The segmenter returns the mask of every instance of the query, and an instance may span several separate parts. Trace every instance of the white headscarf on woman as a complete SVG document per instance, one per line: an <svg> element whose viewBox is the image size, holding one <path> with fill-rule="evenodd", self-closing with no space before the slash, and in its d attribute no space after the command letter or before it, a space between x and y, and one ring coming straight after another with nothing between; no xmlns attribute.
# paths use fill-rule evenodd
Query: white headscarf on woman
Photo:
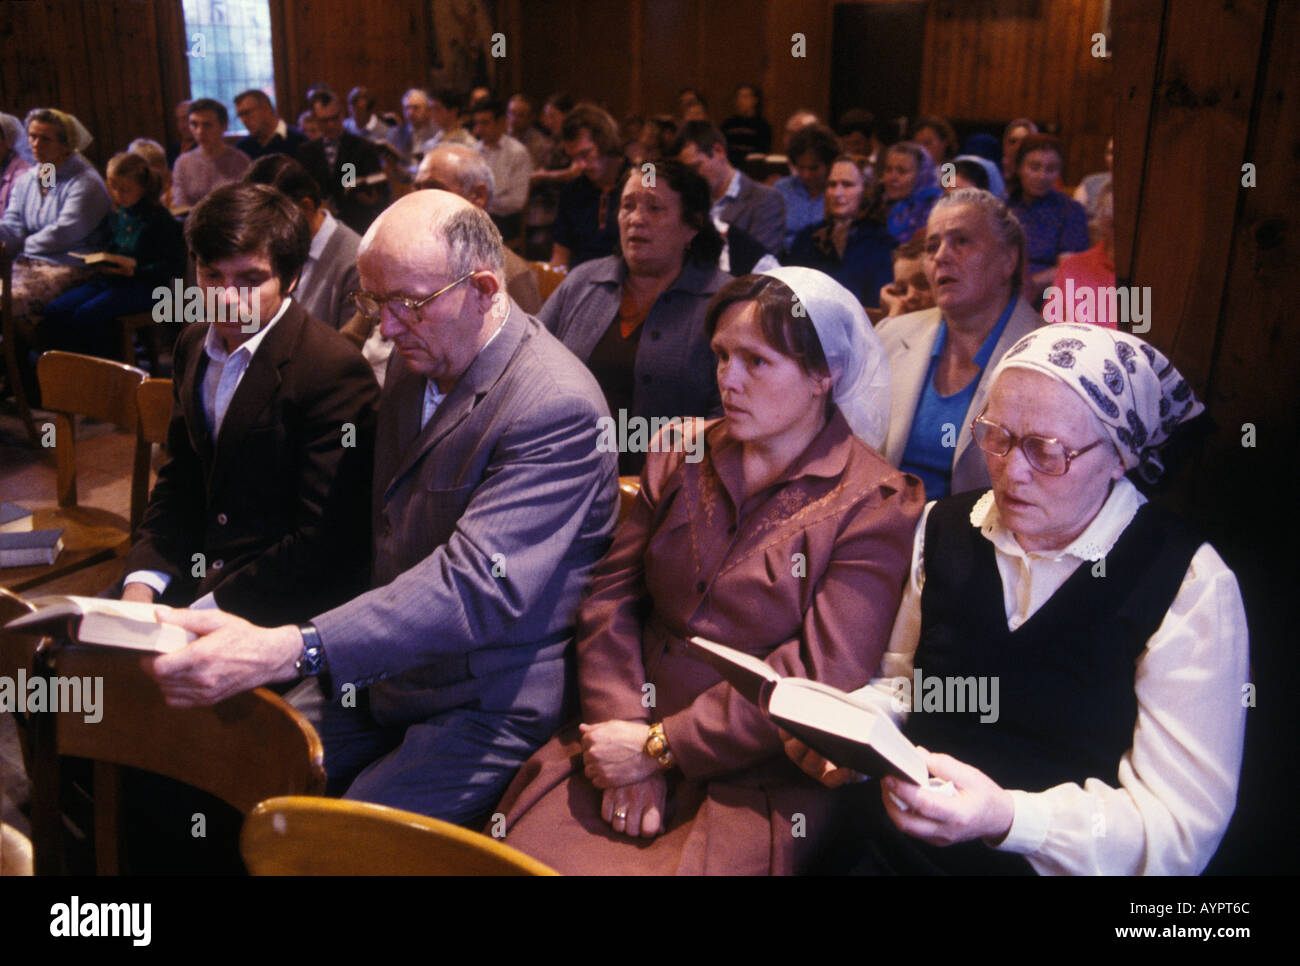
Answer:
<svg viewBox="0 0 1300 966"><path fill-rule="evenodd" d="M1001 200L1005 200L1006 196L1005 182L1001 172L999 166L990 160L981 156L973 154L963 154L953 158L954 162L961 161L969 161L977 164L985 170L989 183L987 190Z"/></svg>
<svg viewBox="0 0 1300 966"><path fill-rule="evenodd" d="M991 374L990 384L1008 367L1028 368L1060 380L1080 397L1111 437L1126 470L1137 468L1144 479L1153 483L1165 470L1157 453L1179 425L1205 411L1185 380L1164 355L1134 335L1093 325L1065 323L1042 327L1021 339L1007 351Z"/></svg>
<svg viewBox="0 0 1300 966"><path fill-rule="evenodd" d="M762 273L780 281L792 290L796 298L795 312L804 312L814 326L833 379L832 399L844 415L855 435L875 449L883 444L888 424L891 380L887 354L858 299L845 287L823 272L803 267L782 267Z"/></svg>
<svg viewBox="0 0 1300 966"><path fill-rule="evenodd" d="M74 116L66 112L52 108L37 108L27 114L25 126L29 126L38 114L43 111L47 111L55 116L64 130L69 147L75 151L82 151L93 142L93 137L79 120Z"/></svg>

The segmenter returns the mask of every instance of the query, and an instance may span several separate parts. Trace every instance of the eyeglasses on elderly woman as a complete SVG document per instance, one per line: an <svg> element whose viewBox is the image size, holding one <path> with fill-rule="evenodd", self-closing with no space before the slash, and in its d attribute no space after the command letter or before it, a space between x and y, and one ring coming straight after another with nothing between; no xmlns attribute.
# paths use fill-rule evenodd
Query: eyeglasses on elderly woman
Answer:
<svg viewBox="0 0 1300 966"><path fill-rule="evenodd" d="M1018 437L999 424L988 420L983 411L971 424L972 437L981 450L990 455L1001 457L1007 456L1014 447L1019 446L1033 469L1050 476L1063 476L1067 474L1072 460L1081 456L1107 440L1099 439L1078 450L1070 450L1056 438L1033 435Z"/></svg>

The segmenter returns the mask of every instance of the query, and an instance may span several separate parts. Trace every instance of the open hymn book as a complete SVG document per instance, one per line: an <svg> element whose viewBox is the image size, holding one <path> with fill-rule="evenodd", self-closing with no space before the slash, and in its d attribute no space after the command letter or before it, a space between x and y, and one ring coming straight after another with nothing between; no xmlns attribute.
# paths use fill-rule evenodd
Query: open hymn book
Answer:
<svg viewBox="0 0 1300 966"><path fill-rule="evenodd" d="M871 702L815 680L785 677L763 661L751 655L699 637L691 637L687 654L715 668L741 695L759 707L775 723L836 765L875 777L893 774L926 788L930 780L923 754L906 738L886 712Z"/></svg>
<svg viewBox="0 0 1300 966"><path fill-rule="evenodd" d="M195 638L194 634L176 625L159 622L155 616L155 604L66 595L49 595L33 598L30 602L38 608L5 624L6 629L15 630L29 629L48 634L66 629L67 636L75 642L162 653L177 650Z"/></svg>

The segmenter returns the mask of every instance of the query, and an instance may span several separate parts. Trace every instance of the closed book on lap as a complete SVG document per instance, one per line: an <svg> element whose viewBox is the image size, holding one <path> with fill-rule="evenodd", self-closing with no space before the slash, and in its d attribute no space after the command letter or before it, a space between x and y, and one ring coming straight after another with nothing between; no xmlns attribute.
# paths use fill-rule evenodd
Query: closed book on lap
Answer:
<svg viewBox="0 0 1300 966"><path fill-rule="evenodd" d="M4 626L10 630L28 630L44 634L65 633L70 639L82 643L161 653L177 650L195 638L194 634L178 626L159 622L155 615L155 605L143 603L65 595L48 595L31 599L37 610L12 620Z"/></svg>
<svg viewBox="0 0 1300 966"><path fill-rule="evenodd" d="M74 256L80 258L89 266L99 264L119 265L134 268L137 263L133 257L105 252L85 253L71 252Z"/></svg>
<svg viewBox="0 0 1300 966"><path fill-rule="evenodd" d="M62 529L33 530L29 528L26 532L0 532L0 567L16 567L53 564L63 549Z"/></svg>
<svg viewBox="0 0 1300 966"><path fill-rule="evenodd" d="M905 737L887 713L875 705L826 684L812 680L785 677L762 660L729 647L698 637L690 638L687 654L712 666L741 695L759 707L774 722L833 763L875 777L891 774L925 787L930 778L922 753Z"/></svg>

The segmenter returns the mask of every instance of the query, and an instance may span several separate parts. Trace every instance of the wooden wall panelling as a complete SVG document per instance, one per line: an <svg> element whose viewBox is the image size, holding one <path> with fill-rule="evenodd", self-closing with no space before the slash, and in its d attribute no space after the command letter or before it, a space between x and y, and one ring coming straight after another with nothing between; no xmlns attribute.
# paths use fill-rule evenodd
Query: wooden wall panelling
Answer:
<svg viewBox="0 0 1300 966"><path fill-rule="evenodd" d="M162 111L161 128L163 136L154 138L165 147L177 137L173 113L176 103L189 97L190 76L181 0L154 0L154 42L160 82L159 96Z"/></svg>
<svg viewBox="0 0 1300 966"><path fill-rule="evenodd" d="M1242 0L1228 7L1206 4L1193 9L1173 5L1164 22L1160 71L1152 111L1133 267L1133 284L1152 287L1151 342L1165 349L1199 394L1207 384L1229 254L1251 106L1263 36L1267 0Z"/></svg>
<svg viewBox="0 0 1300 966"><path fill-rule="evenodd" d="M1070 184L1101 168L1105 142L1110 133L1112 102L1110 91L1113 73L1110 61L1094 59L1090 54L1091 36L1101 24L1102 0L932 0L928 8L920 112L971 121L1004 121L1023 114L1058 127L1066 140L1065 177Z"/></svg>
<svg viewBox="0 0 1300 966"><path fill-rule="evenodd" d="M176 63L165 69L159 54L158 12L154 0L41 0L37 2L0 4L0 36L5 54L0 60L0 107L20 117L34 107L57 107L78 116L95 138L85 155L101 168L111 154L121 150L135 137L148 136L165 142L170 133L163 106L164 77L176 74Z"/></svg>
<svg viewBox="0 0 1300 966"><path fill-rule="evenodd" d="M655 0L642 7L641 34L643 38L641 104L645 111L678 113L678 92L683 86L699 86L698 41L700 30L699 4L688 0Z"/></svg>
<svg viewBox="0 0 1300 966"><path fill-rule="evenodd" d="M1254 521L1245 530L1286 548L1275 556L1262 555L1267 567L1293 552L1286 529L1277 527L1278 500L1239 500L1244 481L1291 481L1297 479L1297 446L1300 442L1300 415L1294 398L1300 382L1300 340L1296 337L1293 307L1295 280L1300 273L1300 184L1296 179L1296 146L1300 136L1300 99L1296 98L1294 80L1300 73L1300 5L1276 1L1271 5L1272 29L1266 27L1262 82L1255 92L1250 136L1239 160L1256 164L1256 187L1240 187L1240 163L1228 192L1236 198L1237 212L1222 303L1218 308L1220 338L1213 352L1207 400L1221 428L1205 464L1199 503L1209 506L1218 499L1231 500L1235 512ZM1255 425L1257 445L1251 449L1241 446L1244 423ZM1272 577L1280 585L1291 581L1275 570ZM1251 554L1257 567L1261 555Z"/></svg>
<svg viewBox="0 0 1300 966"><path fill-rule="evenodd" d="M318 0L309 5L272 0L273 34L280 33L284 41L276 37L277 101L282 116L291 121L306 108L306 89L315 82L327 83L343 98L356 85L368 86L377 99L378 110L400 113L401 96L409 87L429 85L426 9L419 0L386 0L375 16L358 16L357 0Z"/></svg>
<svg viewBox="0 0 1300 966"><path fill-rule="evenodd" d="M1142 189L1149 129L1167 4L1121 2L1115 4L1112 14L1115 74L1115 141L1114 164L1116 273L1120 284L1128 285L1133 275L1133 248L1137 233L1138 213L1142 204Z"/></svg>
<svg viewBox="0 0 1300 966"><path fill-rule="evenodd" d="M765 96L765 115L773 129L774 154L782 150L784 124L789 115L799 108L808 108L826 121L830 106L829 96L831 45L831 3L817 4L802 0L768 0L765 32L756 9L753 31L765 33L766 65L762 82ZM792 36L802 32L806 41L806 57L792 57Z"/></svg>
<svg viewBox="0 0 1300 966"><path fill-rule="evenodd" d="M582 71L582 59L576 45L576 25L580 12L577 3L522 3L520 9L521 35L518 49L522 60L522 88L536 99L539 113L546 98L559 91L567 91L575 97L583 97L586 87L599 87L601 79ZM607 42L618 43L619 38L609 38Z"/></svg>

